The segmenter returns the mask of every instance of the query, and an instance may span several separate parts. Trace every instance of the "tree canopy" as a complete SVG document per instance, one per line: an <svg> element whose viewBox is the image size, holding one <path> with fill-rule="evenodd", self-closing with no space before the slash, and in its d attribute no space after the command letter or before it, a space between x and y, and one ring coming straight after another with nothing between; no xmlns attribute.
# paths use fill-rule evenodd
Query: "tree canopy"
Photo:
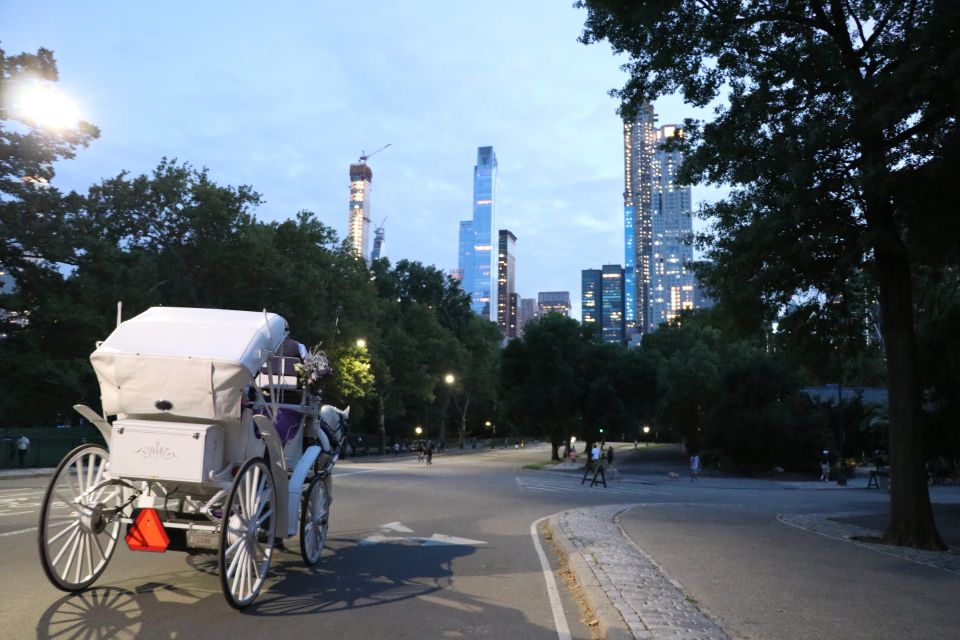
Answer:
<svg viewBox="0 0 960 640"><path fill-rule="evenodd" d="M852 0L845 2L774 0L677 0L639 3L628 0L586 0L576 3L587 10L583 42L609 41L615 52L628 54L629 81L618 93L628 116L641 103L678 90L692 105L705 106L722 96L713 121L703 124L687 121L681 145L688 152L683 171L686 181L733 185L731 196L702 212L716 220L708 251L714 265L706 279L722 296L761 301L772 315L798 297L831 299L843 293L852 274L863 270L876 282L889 383L891 464L897 480L891 493L891 518L885 541L928 548L944 548L934 525L925 482L919 421L920 397L917 373L913 281L918 264L957 266L959 221L947 196L944 181L956 174L960 143L960 89L955 80L960 74L960 5L930 0Z"/></svg>

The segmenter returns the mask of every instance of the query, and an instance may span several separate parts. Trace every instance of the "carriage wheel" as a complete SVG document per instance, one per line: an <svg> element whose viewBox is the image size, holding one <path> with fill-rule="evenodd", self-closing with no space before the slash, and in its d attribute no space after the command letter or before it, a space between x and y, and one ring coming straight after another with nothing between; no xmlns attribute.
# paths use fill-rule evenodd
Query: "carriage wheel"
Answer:
<svg viewBox="0 0 960 640"><path fill-rule="evenodd" d="M302 503L299 532L301 553L305 564L309 567L315 566L319 561L327 538L330 501L327 486L320 475L314 475L303 498Z"/></svg>
<svg viewBox="0 0 960 640"><path fill-rule="evenodd" d="M109 454L102 446L87 443L70 452L60 463L47 489L40 513L38 541L42 566L51 583L61 590L75 592L89 587L104 571L115 549L121 525L118 517L111 517L123 500L123 489L118 483L105 486L85 496L87 489L102 481L108 469Z"/></svg>
<svg viewBox="0 0 960 640"><path fill-rule="evenodd" d="M219 549L219 572L223 591L229 605L240 610L252 603L263 586L268 570L277 523L275 508L277 497L274 483L267 464L262 458L251 458L242 465L229 492L224 508Z"/></svg>

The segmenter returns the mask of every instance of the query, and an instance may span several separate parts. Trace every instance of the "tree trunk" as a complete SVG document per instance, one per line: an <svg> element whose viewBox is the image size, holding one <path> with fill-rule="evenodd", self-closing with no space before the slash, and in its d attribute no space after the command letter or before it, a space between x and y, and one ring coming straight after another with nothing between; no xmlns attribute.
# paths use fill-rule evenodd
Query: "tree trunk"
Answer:
<svg viewBox="0 0 960 640"><path fill-rule="evenodd" d="M459 439L460 449L464 448L466 425L466 418L470 402L470 394L466 392L462 407L458 406L460 410L459 435Z"/></svg>
<svg viewBox="0 0 960 640"><path fill-rule="evenodd" d="M378 394L378 427L380 438L380 455L384 455L386 452L387 442L385 426L385 406L386 402L383 394Z"/></svg>
<svg viewBox="0 0 960 640"><path fill-rule="evenodd" d="M882 538L885 543L924 549L945 550L946 546L936 529L929 497L924 464L923 439L919 421L921 402L916 370L916 352L910 264L906 248L900 237L889 201L884 198L867 202L867 223L874 237L875 259L878 282L884 346L887 362L887 381L889 398L890 504L890 522Z"/></svg>

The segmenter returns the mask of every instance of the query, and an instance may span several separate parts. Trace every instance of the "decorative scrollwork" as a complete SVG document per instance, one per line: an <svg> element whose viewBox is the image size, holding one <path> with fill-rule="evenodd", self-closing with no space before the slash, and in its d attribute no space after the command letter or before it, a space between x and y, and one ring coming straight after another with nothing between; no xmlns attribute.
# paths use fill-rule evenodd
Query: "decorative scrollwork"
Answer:
<svg viewBox="0 0 960 640"><path fill-rule="evenodd" d="M147 458L167 460L178 457L177 456L174 450L161 444L157 439L153 445L139 448L135 452L143 458Z"/></svg>

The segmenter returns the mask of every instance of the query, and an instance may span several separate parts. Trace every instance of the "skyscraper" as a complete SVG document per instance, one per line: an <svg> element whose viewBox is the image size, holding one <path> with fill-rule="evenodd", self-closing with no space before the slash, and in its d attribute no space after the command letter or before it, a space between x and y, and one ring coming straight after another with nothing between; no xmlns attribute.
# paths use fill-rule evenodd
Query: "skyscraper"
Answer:
<svg viewBox="0 0 960 640"><path fill-rule="evenodd" d="M519 301L517 334L521 337L524 335L525 328L528 323L534 321L537 317L537 300L532 298L520 298Z"/></svg>
<svg viewBox="0 0 960 640"><path fill-rule="evenodd" d="M619 264L602 266L602 302L601 306L602 334L604 342L623 344L625 335L624 302L624 292L625 288L624 269Z"/></svg>
<svg viewBox="0 0 960 640"><path fill-rule="evenodd" d="M571 308L570 296L568 291L555 291L551 292L538 292L538 315L541 317L549 313L559 313L565 316L569 317Z"/></svg>
<svg viewBox="0 0 960 640"><path fill-rule="evenodd" d="M625 271L618 263L614 265L603 265L602 269L587 269L581 271L582 289L581 311L583 324L596 326L603 341L608 343L623 344L625 340L625 294Z"/></svg>
<svg viewBox="0 0 960 640"><path fill-rule="evenodd" d="M473 203L473 217L471 221L462 221L460 229L460 266L464 274L462 283L465 291L471 296L471 309L485 319L492 319L491 312L495 305L492 274L494 273L493 232L495 228L495 212L497 168L497 160L492 146L478 147L477 162L474 168Z"/></svg>
<svg viewBox="0 0 960 640"><path fill-rule="evenodd" d="M645 332L648 325L650 264L651 256L652 230L651 211L654 156L656 146L655 115L651 104L643 104L634 120L624 122L624 166L625 178L624 201L624 235L625 245L624 270L625 326L628 334Z"/></svg>
<svg viewBox="0 0 960 640"><path fill-rule="evenodd" d="M505 337L516 337L516 319L515 270L515 248L516 238L514 234L508 230L502 229L498 233L497 304L497 324Z"/></svg>
<svg viewBox="0 0 960 640"><path fill-rule="evenodd" d="M370 222L370 201L372 174L370 167L365 162L350 165L350 203L347 239L349 245L356 256L365 259L369 257L370 234L369 230Z"/></svg>
<svg viewBox="0 0 960 640"><path fill-rule="evenodd" d="M586 269L581 271L581 322L585 325L589 325L600 326L600 315L602 300L602 271L598 269Z"/></svg>
<svg viewBox="0 0 960 640"><path fill-rule="evenodd" d="M682 131L676 125L664 125L657 130L657 148L655 154L652 200L652 228L653 236L651 260L648 331L654 330L662 323L672 321L681 311L696 308L696 280L689 266L693 259L692 236L692 195L690 186L676 186L675 181L676 173L683 159L681 151L661 149L659 145L675 135L682 136Z"/></svg>

